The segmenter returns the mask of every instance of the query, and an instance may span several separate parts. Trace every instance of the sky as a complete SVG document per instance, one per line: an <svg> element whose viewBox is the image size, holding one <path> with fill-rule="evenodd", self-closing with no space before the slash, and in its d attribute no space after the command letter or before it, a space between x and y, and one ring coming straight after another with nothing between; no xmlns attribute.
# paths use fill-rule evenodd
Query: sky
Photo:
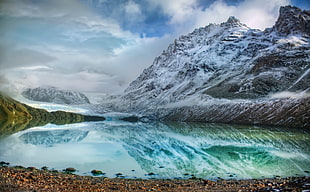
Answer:
<svg viewBox="0 0 310 192"><path fill-rule="evenodd" d="M243 23L252 28L264 29L273 25L277 18L280 6L293 5L306 10L310 10L310 0L304 0L0 0L0 89L10 93L15 93L25 88L43 86L53 86L61 89L85 92L92 92L112 94L121 92L132 81L147 67L151 65L155 57L161 54L174 39L181 35L187 34L196 28L205 26L211 23L218 23L225 22L229 16L235 16Z"/></svg>

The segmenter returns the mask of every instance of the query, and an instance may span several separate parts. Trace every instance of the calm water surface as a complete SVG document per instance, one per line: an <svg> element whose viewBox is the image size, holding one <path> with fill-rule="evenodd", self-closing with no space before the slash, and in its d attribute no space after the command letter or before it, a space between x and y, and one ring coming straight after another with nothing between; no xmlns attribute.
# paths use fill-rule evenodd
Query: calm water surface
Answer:
<svg viewBox="0 0 310 192"><path fill-rule="evenodd" d="M210 179L223 178L261 178L265 177L305 175L309 176L310 166L310 131L293 129L239 126L215 124L177 123L164 124L160 123L133 123L111 120L111 121L74 124L61 126L51 125L33 128L16 133L0 140L0 161L9 161L11 165L34 166L38 168L46 165L51 169L61 170L67 167L73 167L78 170L77 174L84 175L91 175L90 171L94 169L105 171L107 177L116 177L115 173L122 173L124 177L153 178L174 178L178 177L185 178L193 176ZM156 175L148 176L149 172Z"/></svg>

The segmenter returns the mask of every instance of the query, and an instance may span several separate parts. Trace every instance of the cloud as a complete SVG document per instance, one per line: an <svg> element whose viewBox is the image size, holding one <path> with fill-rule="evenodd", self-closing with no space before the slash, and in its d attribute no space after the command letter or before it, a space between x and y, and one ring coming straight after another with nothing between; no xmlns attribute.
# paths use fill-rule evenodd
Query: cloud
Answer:
<svg viewBox="0 0 310 192"><path fill-rule="evenodd" d="M168 0L170 1L164 0L150 0L151 3L155 6L160 6L163 11L163 13L170 16L170 21L168 21L172 24L182 23L189 18L193 17L192 16L195 12L197 8L198 2L197 4L197 0Z"/></svg>
<svg viewBox="0 0 310 192"><path fill-rule="evenodd" d="M3 92L9 95L13 95L12 96L16 95L18 91L17 91L18 89L14 86L16 85L12 85L9 81L5 76L6 75L4 75L0 73L0 92Z"/></svg>
<svg viewBox="0 0 310 192"><path fill-rule="evenodd" d="M112 84L115 78L119 76L115 70L113 75L109 73L113 67L106 60L115 57L115 50L127 46L136 40L137 36L127 31L122 30L118 23L108 18L103 18L77 1L71 0L39 1L35 3L29 0L13 1L2 1L0 18L2 17L1 25L5 24L5 27L1 29L2 36L0 40L0 73L5 76L6 81L1 81L2 87L9 87L9 84L17 85L17 88L50 85L66 89L70 89L88 91L96 90L105 91L111 91ZM130 4L128 9L134 7L134 4ZM112 83L106 86L106 82ZM119 81L114 83L118 85Z"/></svg>
<svg viewBox="0 0 310 192"><path fill-rule="evenodd" d="M201 12L199 17L207 20L197 19L197 25L201 25L209 20L207 19L215 16L218 18L217 23L219 23L219 20L226 21L229 16L234 16L238 18L243 23L247 25L252 28L257 28L263 30L268 27L272 27L277 17L280 6L291 4L289 0L272 0L274 1L266 0L249 0L240 2L237 6L230 6L226 4L222 1L217 1L209 7Z"/></svg>
<svg viewBox="0 0 310 192"><path fill-rule="evenodd" d="M197 0L173 0L169 1L161 0L151 0L154 6L159 6L163 12L165 14L169 15L170 20L169 21L170 25L175 25L176 31L180 33L188 32L194 28L208 25L210 23L219 23L224 22L231 16L235 16L250 27L255 28L264 29L273 25L278 15L278 11L280 7L286 5L290 4L290 0L248 0L238 1L238 4L229 2L231 1L217 0L212 2L208 1L204 4Z"/></svg>
<svg viewBox="0 0 310 192"><path fill-rule="evenodd" d="M235 16L235 15L237 8L237 7L228 5L222 1L216 1L207 8L203 10L199 10L197 13L195 20L196 21L195 25L198 26L202 26L206 25L210 23L221 23L225 21L230 17L228 16Z"/></svg>
<svg viewBox="0 0 310 192"><path fill-rule="evenodd" d="M60 0L55 0L51 1L47 0L38 1L26 0L2 0L0 10L2 15L7 15L17 17L43 18L49 18L70 17L72 18L84 15L88 17L95 15L91 11L85 8L79 1L73 0L68 0L64 1Z"/></svg>
<svg viewBox="0 0 310 192"><path fill-rule="evenodd" d="M190 32L195 28L207 25L211 23L220 23L226 21L228 17L234 15L250 27L259 28L271 27L277 16L279 7L290 3L289 0L247 0L231 3L227 0L206 1L196 0L125 0L111 1L103 0L97 1L75 0L44 0L40 1L26 0L2 0L0 8L1 27L0 32L0 74L5 75L6 81L1 81L2 84L13 84L19 89L23 87L49 85L67 89L73 89L79 91L93 91L111 93L121 91L147 67L152 64L153 60L178 36ZM91 2L96 2L96 5L86 6Z"/></svg>
<svg viewBox="0 0 310 192"><path fill-rule="evenodd" d="M122 11L124 12L124 17L123 22L127 22L126 23L127 28L131 28L135 27L139 24L143 22L144 22L145 18L144 14L142 12L140 5L136 3L132 0L130 0L122 7Z"/></svg>
<svg viewBox="0 0 310 192"><path fill-rule="evenodd" d="M151 65L155 57L159 55L165 49L166 49L170 42L172 42L175 37L171 35L167 35L163 37L159 37L145 38L138 39L131 45L125 46L115 50L115 55L117 55L106 62L111 63L111 67L108 71L114 74L118 74L119 76L123 78L126 83L126 85L132 81L142 73L143 69Z"/></svg>
<svg viewBox="0 0 310 192"><path fill-rule="evenodd" d="M140 9L140 6L136 3L131 0L127 2L125 6L125 12L130 15L140 15L142 13Z"/></svg>
<svg viewBox="0 0 310 192"><path fill-rule="evenodd" d="M249 26L249 27L262 29L262 30L268 27L272 27L276 20L278 16L279 8L282 6L289 5L291 1L287 0L272 0L274 1L266 0L248 0L250 1L245 1L239 5L238 9L235 14L238 18Z"/></svg>
<svg viewBox="0 0 310 192"><path fill-rule="evenodd" d="M295 99L306 98L310 97L310 92L305 91L301 92L294 92L285 91L281 92L278 92L270 95L269 97L273 99L285 99L283 98Z"/></svg>
<svg viewBox="0 0 310 192"><path fill-rule="evenodd" d="M27 66L42 65L40 64L45 63L47 64L53 61L55 58L42 52L25 48L20 49L11 47L2 47L1 49L0 47L1 55L0 61L1 65L1 69L18 67Z"/></svg>

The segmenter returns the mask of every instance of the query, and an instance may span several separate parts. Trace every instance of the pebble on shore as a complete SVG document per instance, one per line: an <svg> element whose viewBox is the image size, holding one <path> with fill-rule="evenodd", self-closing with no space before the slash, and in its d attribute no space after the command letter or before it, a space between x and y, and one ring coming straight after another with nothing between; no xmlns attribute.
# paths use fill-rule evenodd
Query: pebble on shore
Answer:
<svg viewBox="0 0 310 192"><path fill-rule="evenodd" d="M6 192L21 191L99 191L164 191L228 191L236 191L240 192L245 191L304 191L310 191L310 177L293 177L287 178L261 179L237 180L223 180L213 181L202 179L197 179L193 180L189 179L180 180L176 179L171 180L167 179L151 179L147 180L139 179L122 179L118 178L112 179L101 177L81 176L72 174L68 174L60 172L56 172L45 170L10 167L0 167L0 191Z"/></svg>

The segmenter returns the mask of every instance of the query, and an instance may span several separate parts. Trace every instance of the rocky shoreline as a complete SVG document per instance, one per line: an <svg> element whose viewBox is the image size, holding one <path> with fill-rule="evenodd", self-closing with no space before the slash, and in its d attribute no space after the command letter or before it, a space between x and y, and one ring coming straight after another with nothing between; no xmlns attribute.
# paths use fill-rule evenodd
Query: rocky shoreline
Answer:
<svg viewBox="0 0 310 192"><path fill-rule="evenodd" d="M127 179L99 177L82 176L55 171L37 169L33 167L26 168L20 167L0 167L0 192L11 192L16 191L20 192L39 191L120 191L241 191L286 191L303 192L310 191L310 177L294 177L282 178L278 177L270 179L229 180L221 180L213 181L202 179L186 179L182 180L178 179L151 179L147 180L139 179Z"/></svg>

